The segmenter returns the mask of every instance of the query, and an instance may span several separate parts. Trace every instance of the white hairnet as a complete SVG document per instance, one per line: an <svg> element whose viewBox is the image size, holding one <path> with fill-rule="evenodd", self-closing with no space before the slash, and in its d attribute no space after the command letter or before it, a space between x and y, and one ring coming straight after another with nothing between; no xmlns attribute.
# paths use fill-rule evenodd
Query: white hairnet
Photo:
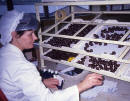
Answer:
<svg viewBox="0 0 130 101"><path fill-rule="evenodd" d="M1 17L0 22L0 28L1 40L0 40L3 45L5 45L11 41L12 39L11 32L15 31L16 28L19 23L20 19L22 19L23 15L23 12L19 12L15 10L11 10L13 11L8 11L6 14Z"/></svg>

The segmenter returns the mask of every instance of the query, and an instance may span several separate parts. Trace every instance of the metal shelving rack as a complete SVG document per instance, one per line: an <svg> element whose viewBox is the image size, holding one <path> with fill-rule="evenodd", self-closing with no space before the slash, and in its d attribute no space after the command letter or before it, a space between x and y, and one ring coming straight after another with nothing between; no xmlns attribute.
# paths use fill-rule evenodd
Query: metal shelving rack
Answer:
<svg viewBox="0 0 130 101"><path fill-rule="evenodd" d="M130 30L118 41L106 40L90 38L82 37L78 37L74 35L72 36L65 35L61 35L57 34L63 29L58 30L58 25L62 23L70 24L74 22L72 22L75 18L75 14L80 14L80 13L84 14L88 13L97 14L96 17L91 20L92 21L82 22L86 26L82 28L77 32L74 34L76 34L80 32L87 26L90 24L93 24L98 26L103 25L121 26L125 26L129 27L130 25L130 23L125 23L120 24L110 23L99 22L95 22L96 18L97 18L103 14L130 14L130 11L101 11L93 12L95 11L79 12L75 12L74 10L74 6L79 5L106 5L125 4L130 4L130 0L100 0L92 1L90 0L83 2L47 2L37 3L35 4L36 12L37 19L40 21L39 5L40 6L53 6L66 5L71 7L71 13L64 18L59 21L58 22L55 18L55 24L50 27L42 32L40 28L39 33L39 37L40 41L39 42L40 56L41 64L41 68L43 68L45 67L44 62L44 60L48 60L54 62L63 64L79 68L84 69L89 71L99 73L108 76L118 79L130 82L130 77L123 77L122 75L127 67L130 66L130 59L128 55L127 59L122 58L127 55L126 54L130 53L130 42L125 42L123 41L126 37L130 35ZM72 39L76 39L84 41L88 41L101 42L111 44L121 45L126 46L126 48L119 57L112 57L104 55L101 55L90 53L80 49L76 49L68 47L57 47L48 45L43 42L43 38L44 36L55 37L65 38ZM46 52L43 52L44 47L49 49L47 52L53 49L58 50L70 52L84 55L91 56L99 58L107 59L115 61L120 62L123 64L123 68L117 69L119 70L114 73L108 72L108 71L92 69L86 66L76 63L69 62L64 60L61 61L45 57ZM54 34L53 34L49 32L53 29L55 30ZM71 21L67 21L65 20L69 18L71 18ZM80 24L82 23L80 22L79 22ZM76 23L78 23L77 21Z"/></svg>

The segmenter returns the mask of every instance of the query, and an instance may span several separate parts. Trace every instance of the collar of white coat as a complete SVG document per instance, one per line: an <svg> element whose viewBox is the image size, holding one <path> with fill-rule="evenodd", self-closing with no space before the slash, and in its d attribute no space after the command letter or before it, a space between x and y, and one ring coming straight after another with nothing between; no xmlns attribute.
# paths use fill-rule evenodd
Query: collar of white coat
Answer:
<svg viewBox="0 0 130 101"><path fill-rule="evenodd" d="M13 53L15 53L18 57L22 57L25 58L23 53L19 48L12 44L9 43L3 47L8 48L8 50L9 50Z"/></svg>

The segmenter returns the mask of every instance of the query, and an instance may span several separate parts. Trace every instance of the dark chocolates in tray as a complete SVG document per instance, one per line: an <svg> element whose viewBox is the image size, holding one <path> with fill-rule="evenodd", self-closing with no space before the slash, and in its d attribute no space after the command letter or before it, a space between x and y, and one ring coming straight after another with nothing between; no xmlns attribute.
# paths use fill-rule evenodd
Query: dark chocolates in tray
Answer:
<svg viewBox="0 0 130 101"><path fill-rule="evenodd" d="M70 47L71 44L75 44L80 40L71 39L56 37L54 37L48 41L47 44L49 44L53 46L59 47L63 46ZM66 29L63 30L58 34L63 35L68 35L72 36L73 35L80 29L85 25L83 24L72 24ZM77 35L78 36L82 37L88 34L96 25L88 25L86 28Z"/></svg>
<svg viewBox="0 0 130 101"><path fill-rule="evenodd" d="M72 24L66 29L63 30L58 34L63 35L68 35L72 36L80 29L85 25L83 24Z"/></svg>
<svg viewBox="0 0 130 101"><path fill-rule="evenodd" d="M81 57L81 61L80 59L77 63L82 64L84 64L86 57L86 56L82 58Z"/></svg>
<svg viewBox="0 0 130 101"><path fill-rule="evenodd" d="M107 70L105 71L115 72L118 68L120 65L120 63L119 65L117 61L107 60L99 58L94 58L96 57L89 56L88 62L89 61L88 67L93 68L91 69L102 70ZM82 59L77 62L77 63L82 64L84 65L85 59L86 61L86 56L82 57L84 58L80 58Z"/></svg>
<svg viewBox="0 0 130 101"><path fill-rule="evenodd" d="M59 47L63 46L70 47L71 44L75 44L80 40L71 39L56 37L54 37L48 41L47 44L49 44L53 46ZM83 24L72 24L66 29L63 30L58 34L63 35L68 35L72 36L80 29L85 25Z"/></svg>
<svg viewBox="0 0 130 101"><path fill-rule="evenodd" d="M83 37L89 33L92 29L96 27L96 25L89 25L79 33L78 32L77 36Z"/></svg>
<svg viewBox="0 0 130 101"><path fill-rule="evenodd" d="M70 47L71 44L76 44L79 40L72 39L62 38L56 37L54 37L49 41L46 43L49 44L53 46L60 47L64 46L69 47Z"/></svg>
<svg viewBox="0 0 130 101"><path fill-rule="evenodd" d="M44 56L47 56L53 59L58 60L66 60L66 61L71 57L76 57L78 55L76 53L72 53L58 50L53 50L49 52Z"/></svg>
<svg viewBox="0 0 130 101"><path fill-rule="evenodd" d="M100 35L96 34L93 35L94 38L99 38L100 37L106 40L110 40L119 41L124 35L128 30L128 28L127 27L119 26L114 26L110 27L109 25L109 27L102 30L101 31ZM120 45L119 44L118 48L122 48L124 46ZM129 40L130 38L126 38L125 41ZM104 46L108 45L106 44L108 43L104 43ZM96 44L98 44L98 42L93 42ZM122 34L121 32L122 30ZM119 33L119 31L120 31L120 32Z"/></svg>

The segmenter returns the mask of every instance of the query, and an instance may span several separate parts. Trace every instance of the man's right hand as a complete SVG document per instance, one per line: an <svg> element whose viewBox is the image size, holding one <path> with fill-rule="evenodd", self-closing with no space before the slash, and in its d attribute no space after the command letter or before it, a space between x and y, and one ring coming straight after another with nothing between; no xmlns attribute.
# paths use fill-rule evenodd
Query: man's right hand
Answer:
<svg viewBox="0 0 130 101"><path fill-rule="evenodd" d="M102 85L103 81L103 79L102 75L95 73L91 73L93 74L88 74L82 82L81 82L77 85L79 90L79 94L80 93L94 86L97 86Z"/></svg>

